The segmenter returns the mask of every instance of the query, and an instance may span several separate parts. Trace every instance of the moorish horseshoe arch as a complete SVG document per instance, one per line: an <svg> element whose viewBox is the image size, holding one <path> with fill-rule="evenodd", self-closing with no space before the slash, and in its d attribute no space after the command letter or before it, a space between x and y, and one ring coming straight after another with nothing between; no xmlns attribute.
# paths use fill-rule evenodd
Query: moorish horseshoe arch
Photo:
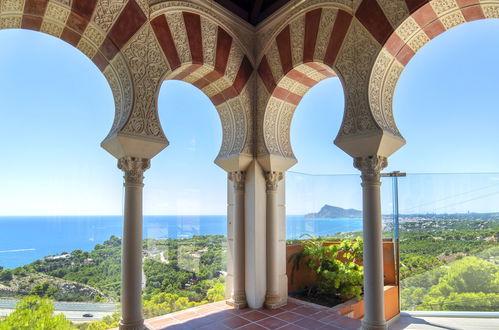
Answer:
<svg viewBox="0 0 499 330"><path fill-rule="evenodd" d="M29 0L5 0L0 3L0 29L24 29L37 31L48 34L65 41L79 50L93 62L104 75L112 90L115 106L115 115L111 129L104 141L112 136L123 126L131 112L134 94L131 75L127 64L116 43L111 37L116 21L104 20L102 16L105 12L104 7L76 1L64 0L37 1Z"/></svg>
<svg viewBox="0 0 499 330"><path fill-rule="evenodd" d="M265 47L258 66L258 106L263 113L258 120L261 126L257 154L262 155L270 154L285 160L281 166L288 167L292 166L296 161L290 142L290 133L291 121L296 107L306 92L319 82L327 78L337 76L334 69L336 60L340 49L352 21L352 15L342 7L335 5L321 5L314 4L305 10L291 17L281 25L280 29L269 38L269 42ZM264 161L264 167L271 167L268 161Z"/></svg>
<svg viewBox="0 0 499 330"><path fill-rule="evenodd" d="M228 27L232 28L235 23L221 16L207 15L206 8L196 4L182 1L175 2L159 3L151 7L151 16L150 20L153 34L157 43L156 47L162 55L162 63L167 69L162 72L162 76L158 81L156 87L156 99L162 82L166 80L179 80L189 83L202 91L212 102L217 110L222 124L223 136L221 148L215 162L227 171L238 171L245 166L240 164L239 158L252 158L252 135L253 131L251 94L253 90L250 83L253 70L253 64L244 44L239 38L232 33L227 32ZM240 30L246 27L237 24Z"/></svg>
<svg viewBox="0 0 499 330"><path fill-rule="evenodd" d="M369 85L369 102L373 112L384 117L393 131L400 135L393 114L393 98L396 85L405 67L413 56L426 44L431 40L442 33L458 25L480 19L499 18L499 1L461 0L436 0L432 1L420 1L420 6L414 8L410 15L404 19L386 41L377 57L371 73Z"/></svg>

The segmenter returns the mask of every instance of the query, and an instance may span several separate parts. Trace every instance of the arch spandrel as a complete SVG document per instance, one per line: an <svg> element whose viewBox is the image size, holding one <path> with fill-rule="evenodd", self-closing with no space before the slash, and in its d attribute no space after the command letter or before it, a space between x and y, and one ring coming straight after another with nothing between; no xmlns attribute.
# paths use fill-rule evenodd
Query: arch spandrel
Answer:
<svg viewBox="0 0 499 330"><path fill-rule="evenodd" d="M387 38L377 56L370 74L369 87L369 105L376 117L378 122L385 122L386 130L397 136L401 136L397 128L393 113L393 97L396 85L405 67L412 57L427 43L432 39L455 26L479 19L494 18L499 18L499 1L459 0L435 0L433 1L417 1L407 2L408 14Z"/></svg>

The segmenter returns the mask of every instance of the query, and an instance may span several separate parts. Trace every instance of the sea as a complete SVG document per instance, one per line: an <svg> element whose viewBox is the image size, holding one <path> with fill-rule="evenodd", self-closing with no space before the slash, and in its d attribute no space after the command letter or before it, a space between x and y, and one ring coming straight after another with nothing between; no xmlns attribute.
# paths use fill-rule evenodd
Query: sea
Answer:
<svg viewBox="0 0 499 330"><path fill-rule="evenodd" d="M85 251L92 251L96 244L101 244L112 235L122 237L122 216L5 216L0 218L0 265L6 269L10 269L21 266L50 255L56 255L78 249ZM143 238L162 239L171 238L175 239L191 237L195 235L226 235L227 227L227 216L144 216ZM325 219L308 218L298 215L289 215L286 219L286 239L297 239L307 234L315 237L332 235L341 232L362 231L362 220L358 218L343 218Z"/></svg>

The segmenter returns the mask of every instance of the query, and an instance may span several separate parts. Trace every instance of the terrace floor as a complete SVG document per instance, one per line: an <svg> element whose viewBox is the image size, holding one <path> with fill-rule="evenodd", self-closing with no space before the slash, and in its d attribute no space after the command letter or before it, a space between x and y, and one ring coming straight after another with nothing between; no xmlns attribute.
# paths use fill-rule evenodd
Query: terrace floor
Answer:
<svg viewBox="0 0 499 330"><path fill-rule="evenodd" d="M290 297L285 307L274 310L259 309L259 310L250 309L236 310L229 306L224 301L209 304L146 320L147 327L152 330L167 329L175 330L206 329L220 330L225 329L240 329L245 330L268 329L290 330L299 329L329 329L333 330L346 329L358 329L361 325L360 321L340 315L335 309L304 302ZM432 329L463 329L478 330L499 329L499 318L474 318L402 316L388 328L395 330Z"/></svg>

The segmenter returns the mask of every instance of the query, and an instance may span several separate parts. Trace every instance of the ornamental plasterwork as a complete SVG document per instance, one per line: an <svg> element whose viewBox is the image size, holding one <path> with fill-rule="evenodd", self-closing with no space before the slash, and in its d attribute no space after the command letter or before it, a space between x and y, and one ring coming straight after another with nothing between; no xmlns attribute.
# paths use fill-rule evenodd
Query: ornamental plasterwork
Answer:
<svg viewBox="0 0 499 330"><path fill-rule="evenodd" d="M51 2L49 2L47 6L46 11L44 16L44 20L46 19L50 19L60 23L65 24L68 17L69 17L70 13L70 9Z"/></svg>
<svg viewBox="0 0 499 330"><path fill-rule="evenodd" d="M356 9L360 1L358 0L338 0L334 1L320 0L309 0L305 1L295 0L290 2L268 18L266 21L257 26L257 36L256 47L257 60L259 61L263 54L268 53L267 49L281 30L291 22L297 18L314 9L320 8L324 11L326 9L342 9L352 14L352 3Z"/></svg>
<svg viewBox="0 0 499 330"><path fill-rule="evenodd" d="M229 54L228 61L225 73L225 76L231 84L233 83L235 79L241 64L244 57L244 55L239 47L234 43L232 43L231 48Z"/></svg>
<svg viewBox="0 0 499 330"><path fill-rule="evenodd" d="M425 30L419 30L419 32L417 33L411 38L407 41L407 45L415 52L416 52L420 49L427 43L431 40L429 38L427 35L424 31Z"/></svg>
<svg viewBox="0 0 499 330"><path fill-rule="evenodd" d="M366 157L358 157L354 158L354 167L360 170L362 174L363 179L375 179L379 180L380 172L388 166L387 158L382 156L368 156Z"/></svg>
<svg viewBox="0 0 499 330"><path fill-rule="evenodd" d="M338 11L337 9L323 8L321 13L321 17L316 43L316 47L314 57L316 59L323 59L324 57L329 43L330 37Z"/></svg>
<svg viewBox="0 0 499 330"><path fill-rule="evenodd" d="M181 62L184 63L192 61L186 29L183 17L181 12L172 12L166 14L166 18L179 56Z"/></svg>
<svg viewBox="0 0 499 330"><path fill-rule="evenodd" d="M204 64L213 67L215 66L215 53L217 41L217 36L218 26L211 21L203 17L200 18L201 23L201 27L203 47L203 60Z"/></svg>
<svg viewBox="0 0 499 330"><path fill-rule="evenodd" d="M255 78L256 80L257 109L256 146L257 147L256 151L257 155L261 155L267 153L267 151L263 132L265 112L267 104L269 100L270 96L263 82L257 74Z"/></svg>
<svg viewBox="0 0 499 330"><path fill-rule="evenodd" d="M418 24L412 17L409 17L399 25L396 30L397 35L404 41L406 41L413 35L417 32L422 30Z"/></svg>
<svg viewBox="0 0 499 330"><path fill-rule="evenodd" d="M83 38L87 39L97 48L99 48L102 44L105 38L105 36L93 23L89 23L86 28L82 36Z"/></svg>
<svg viewBox="0 0 499 330"><path fill-rule="evenodd" d="M294 155L292 151L290 139L290 130L292 118L295 110L296 106L292 104L286 102L281 107L278 119L278 126L277 128L279 132L278 137L278 143L280 150L280 154L287 158L294 158Z"/></svg>
<svg viewBox="0 0 499 330"><path fill-rule="evenodd" d="M297 66L302 63L303 59L304 40L305 26L305 16L303 15L290 23L290 32L292 59L293 67Z"/></svg>
<svg viewBox="0 0 499 330"><path fill-rule="evenodd" d="M118 17L119 14L124 7L126 3L122 0L99 0L96 6L93 21L99 28L106 32L110 29L113 24Z"/></svg>
<svg viewBox="0 0 499 330"><path fill-rule="evenodd" d="M499 8L498 4L482 4L481 6L483 11L486 18L499 18Z"/></svg>
<svg viewBox="0 0 499 330"><path fill-rule="evenodd" d="M162 80L169 68L156 41L156 39L152 37L153 33L149 24L145 24L132 38L122 51L128 63L131 72L135 90L133 110L131 116L122 131L129 134L146 136L161 139L166 139L159 123L156 100L157 91L161 84Z"/></svg>
<svg viewBox="0 0 499 330"><path fill-rule="evenodd" d="M339 136L364 134L365 133L377 130L379 125L383 128L388 125L383 122L381 114L371 114L368 102L368 90L369 76L375 57L381 48L379 44L361 24L354 18L343 43L335 65L335 72L343 78L346 99L344 119L340 131ZM375 123L373 119L373 115L382 122Z"/></svg>
<svg viewBox="0 0 499 330"><path fill-rule="evenodd" d="M69 8L71 8L72 4L72 0L53 0L51 1L56 2L66 6Z"/></svg>
<svg viewBox="0 0 499 330"><path fill-rule="evenodd" d="M0 29L15 28L20 28L22 23L22 17L20 16L2 16L4 15L0 16Z"/></svg>
<svg viewBox="0 0 499 330"><path fill-rule="evenodd" d="M8 13L11 14L18 13L22 13L24 8L24 0L5 0L1 1L1 13L4 14Z"/></svg>
<svg viewBox="0 0 499 330"><path fill-rule="evenodd" d="M178 12L187 11L199 14L200 16L212 21L229 33L230 33L233 38L233 43L237 43L244 53L248 55L252 60L253 50L253 43L255 39L254 32L254 27L238 18L233 14L215 2L203 0L173 1L155 0L157 1L151 1L150 14L151 20L156 17L162 14L166 14L170 12Z"/></svg>
<svg viewBox="0 0 499 330"><path fill-rule="evenodd" d="M274 39L274 42L273 42L268 50L267 56L267 60L269 65L275 82L279 82L279 81L284 75L281 64L280 57L278 50L277 44Z"/></svg>
<svg viewBox="0 0 499 330"><path fill-rule="evenodd" d="M409 16L409 12L405 1L383 0L376 0L381 7L387 18L392 26L395 27L399 25L405 18Z"/></svg>
<svg viewBox="0 0 499 330"><path fill-rule="evenodd" d="M228 156L230 153L232 145L234 144L235 136L233 128L234 126L234 120L232 114L232 112L227 103L222 103L216 107L222 123L222 127L223 135L222 145L219 153L218 158L222 158Z"/></svg>
<svg viewBox="0 0 499 330"><path fill-rule="evenodd" d="M60 37L66 25L56 22L46 19L44 19L41 26L40 31L44 33L49 34L58 38Z"/></svg>
<svg viewBox="0 0 499 330"><path fill-rule="evenodd" d="M238 96L227 101L232 114L234 120L233 125L234 141L232 146L230 149L230 154L239 154L243 148L245 143L246 137L247 128L246 123L247 121L245 117L244 105L241 102L241 100ZM222 124L228 124L227 122Z"/></svg>
<svg viewBox="0 0 499 330"><path fill-rule="evenodd" d="M245 119L247 128L245 132L244 143L244 147L241 153L248 154L253 154L254 142L254 123L253 116L254 118L253 107L253 103L254 99L252 96L256 92L255 88L255 84L253 83L255 79L255 75L253 75L248 82L239 96L241 102L244 110Z"/></svg>
<svg viewBox="0 0 499 330"><path fill-rule="evenodd" d="M448 11L455 9L458 9L458 6L455 0L434 0L430 2L431 7L432 7L437 15L438 16L440 16Z"/></svg>
<svg viewBox="0 0 499 330"><path fill-rule="evenodd" d="M440 18L440 20L446 29L449 29L455 26L465 23L466 21L463 16L461 11L458 8L457 10L448 14L447 14Z"/></svg>

